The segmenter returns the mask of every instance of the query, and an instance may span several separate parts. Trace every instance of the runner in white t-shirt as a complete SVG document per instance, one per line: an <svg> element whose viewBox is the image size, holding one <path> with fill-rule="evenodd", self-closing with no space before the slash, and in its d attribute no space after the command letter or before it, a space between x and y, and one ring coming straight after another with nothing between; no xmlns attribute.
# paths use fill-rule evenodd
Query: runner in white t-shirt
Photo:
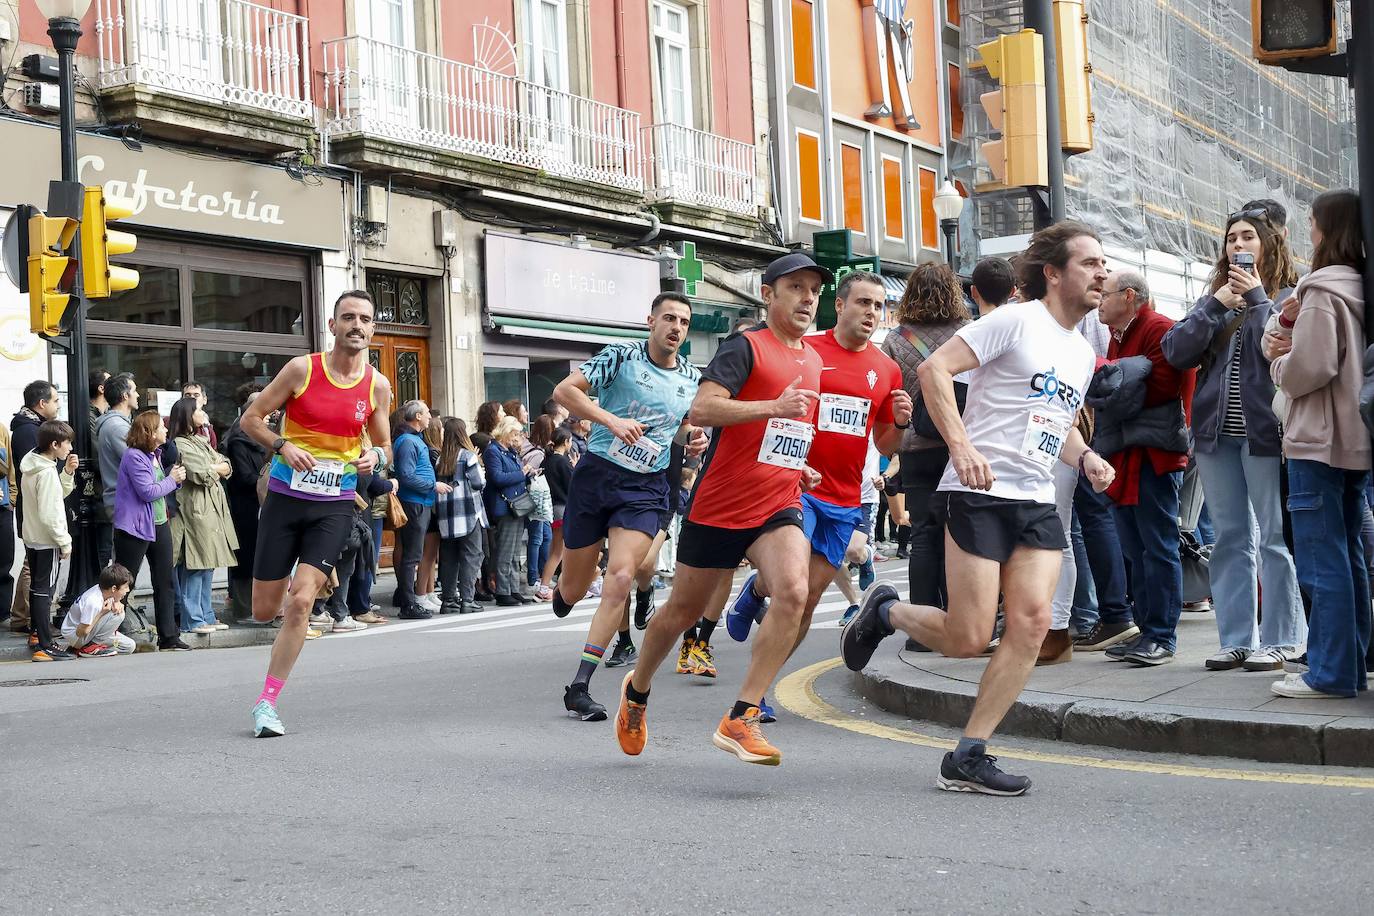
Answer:
<svg viewBox="0 0 1374 916"><path fill-rule="evenodd" d="M1083 224L1065 221L1035 233L1019 263L1020 285L1026 301L1007 305L963 328L919 367L923 398L950 449L950 463L932 501L946 527L949 609L900 603L891 585L871 588L857 617L843 630L841 646L846 666L857 671L866 665L882 639L898 630L951 658L981 655L992 636L1000 594L1004 596L1005 630L980 684L977 700L957 749L944 757L936 784L942 789L1019 796L1030 786L1030 779L1003 773L986 753L986 742L1026 684L1048 627L1066 537L1054 505L1053 469L1057 461L1080 469L1100 493L1115 476L1110 464L1088 448L1073 424L1096 361L1094 352L1075 325L1099 304L1107 273L1104 256L1095 232ZM954 375L973 369L964 416L960 417L953 389Z"/></svg>

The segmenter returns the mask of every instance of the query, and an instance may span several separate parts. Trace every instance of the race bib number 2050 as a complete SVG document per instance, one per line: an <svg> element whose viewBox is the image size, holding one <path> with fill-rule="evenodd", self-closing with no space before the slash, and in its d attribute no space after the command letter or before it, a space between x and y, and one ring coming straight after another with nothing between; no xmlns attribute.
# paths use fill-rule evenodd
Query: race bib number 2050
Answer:
<svg viewBox="0 0 1374 916"><path fill-rule="evenodd" d="M292 470L291 489L298 492L321 496L339 496L346 463L338 460L317 460L313 468L306 471Z"/></svg>
<svg viewBox="0 0 1374 916"><path fill-rule="evenodd" d="M758 455L758 460L763 463L795 470L799 470L804 466L814 433L814 428L809 424L794 420L778 418L773 418L768 421Z"/></svg>

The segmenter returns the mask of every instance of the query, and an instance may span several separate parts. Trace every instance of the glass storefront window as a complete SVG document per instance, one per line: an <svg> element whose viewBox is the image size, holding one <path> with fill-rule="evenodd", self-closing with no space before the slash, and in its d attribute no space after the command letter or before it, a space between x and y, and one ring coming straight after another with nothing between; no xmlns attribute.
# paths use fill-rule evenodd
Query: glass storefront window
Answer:
<svg viewBox="0 0 1374 916"><path fill-rule="evenodd" d="M139 407L156 406L154 391L173 390L179 392L185 378L185 348L180 345L136 344L96 339L89 343L91 369L101 368L112 373L129 372L133 375L139 391Z"/></svg>
<svg viewBox="0 0 1374 916"><path fill-rule="evenodd" d="M527 372L523 369L486 367L484 373L486 395L485 400L506 401L512 399L517 399L527 404Z"/></svg>
<svg viewBox="0 0 1374 916"><path fill-rule="evenodd" d="M266 386L292 357L293 354L197 349L192 354L193 378L203 386L208 400L207 411L218 436L222 437L239 413L236 391L245 383L254 382Z"/></svg>
<svg viewBox="0 0 1374 916"><path fill-rule="evenodd" d="M194 327L199 328L298 335L302 334L303 308L303 285L300 281L197 271L192 272L192 312Z"/></svg>
<svg viewBox="0 0 1374 916"><path fill-rule="evenodd" d="M147 325L178 326L182 325L180 298L180 272L177 268L131 264L128 264L139 272L139 283L135 289L115 293L106 300L93 300L88 317L93 320L128 322Z"/></svg>

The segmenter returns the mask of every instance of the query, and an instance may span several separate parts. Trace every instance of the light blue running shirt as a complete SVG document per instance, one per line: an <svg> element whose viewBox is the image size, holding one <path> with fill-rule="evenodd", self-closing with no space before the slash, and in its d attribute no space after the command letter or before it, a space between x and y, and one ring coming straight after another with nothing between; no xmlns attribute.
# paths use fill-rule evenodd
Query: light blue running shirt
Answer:
<svg viewBox="0 0 1374 916"><path fill-rule="evenodd" d="M665 471L670 461L672 440L689 410L698 388L701 372L683 356L678 353L676 369L663 369L653 362L648 353L648 341L609 345L579 367L600 407L618 417L637 421L644 425L645 434L634 446L628 446L619 440L603 425L595 425L588 442L589 451L627 470L638 473L657 473Z"/></svg>

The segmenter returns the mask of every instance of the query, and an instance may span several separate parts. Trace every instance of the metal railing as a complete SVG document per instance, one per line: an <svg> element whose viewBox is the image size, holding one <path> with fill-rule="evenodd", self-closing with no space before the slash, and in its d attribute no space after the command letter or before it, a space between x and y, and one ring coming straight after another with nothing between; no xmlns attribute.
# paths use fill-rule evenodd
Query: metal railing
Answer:
<svg viewBox="0 0 1374 916"><path fill-rule="evenodd" d="M755 206L755 148L749 144L675 124L661 123L644 128L646 149L650 154L647 173L649 197L656 200L670 200L743 214L753 214Z"/></svg>
<svg viewBox="0 0 1374 916"><path fill-rule="evenodd" d="M643 190L639 114L525 80L359 36L351 36L323 43L328 136L362 134L539 169L551 174L637 191Z"/></svg>
<svg viewBox="0 0 1374 916"><path fill-rule="evenodd" d="M312 119L308 26L306 18L243 0L98 0L96 27L100 61L99 86L105 88L137 84L211 102L243 105L294 118Z"/></svg>

